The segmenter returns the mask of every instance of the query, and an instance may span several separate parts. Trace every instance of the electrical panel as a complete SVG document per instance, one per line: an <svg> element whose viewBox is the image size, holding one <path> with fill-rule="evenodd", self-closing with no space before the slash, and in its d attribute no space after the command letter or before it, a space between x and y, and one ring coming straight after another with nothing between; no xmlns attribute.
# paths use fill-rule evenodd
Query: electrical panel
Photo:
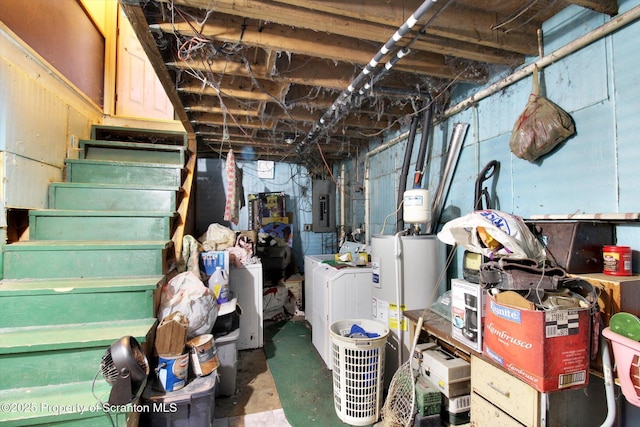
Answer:
<svg viewBox="0 0 640 427"><path fill-rule="evenodd" d="M335 193L336 191L335 185L332 181L326 180L314 180L312 190L312 228L313 232L333 232L336 228L335 220L336 212L336 207L335 203L336 197Z"/></svg>

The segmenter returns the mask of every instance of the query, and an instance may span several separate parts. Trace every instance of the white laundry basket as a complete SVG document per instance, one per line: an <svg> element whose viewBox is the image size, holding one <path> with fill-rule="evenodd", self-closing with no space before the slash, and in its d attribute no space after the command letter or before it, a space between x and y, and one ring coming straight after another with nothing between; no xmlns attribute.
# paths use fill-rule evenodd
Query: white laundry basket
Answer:
<svg viewBox="0 0 640 427"><path fill-rule="evenodd" d="M373 424L378 420L383 396L384 364L385 347L389 329L379 322L365 319L349 319L334 322L330 327L331 339L331 354L333 366L333 381L334 407L339 418L345 423L356 426L361 426ZM348 337L353 324L360 326L366 333L375 333L379 336L374 338L362 337Z"/></svg>

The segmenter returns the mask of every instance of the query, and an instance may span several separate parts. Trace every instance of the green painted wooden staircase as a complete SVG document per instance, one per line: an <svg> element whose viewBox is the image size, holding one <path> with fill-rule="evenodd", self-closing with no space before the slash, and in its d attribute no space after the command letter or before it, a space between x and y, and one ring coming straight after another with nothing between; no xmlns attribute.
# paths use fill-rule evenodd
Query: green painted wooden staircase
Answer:
<svg viewBox="0 0 640 427"><path fill-rule="evenodd" d="M100 402L106 402L111 388L99 373L101 358L111 343L125 335L133 335L150 355L151 344L149 340L155 329L154 294L165 281L174 252L171 239L185 165L186 135L180 133L95 126L92 131L92 139L79 142L80 157L66 160L66 182L52 183L49 189L49 209L29 211L29 240L5 245L0 260L0 417L0 425L117 426L126 425L126 412L103 411Z"/></svg>

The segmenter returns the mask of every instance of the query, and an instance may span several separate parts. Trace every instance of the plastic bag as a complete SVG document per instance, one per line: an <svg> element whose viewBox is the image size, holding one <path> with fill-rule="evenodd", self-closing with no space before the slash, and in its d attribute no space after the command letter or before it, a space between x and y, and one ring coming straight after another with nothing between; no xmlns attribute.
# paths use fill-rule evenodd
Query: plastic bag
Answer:
<svg viewBox="0 0 640 427"><path fill-rule="evenodd" d="M234 246L236 241L236 235L234 231L229 228L217 223L209 224L207 231L197 239L202 243L203 251L221 251Z"/></svg>
<svg viewBox="0 0 640 427"><path fill-rule="evenodd" d="M511 151L518 157L532 162L541 156L547 153L575 133L575 127L570 115L555 104L539 94L538 70L536 66L533 75L533 87L527 104L524 110L517 120L513 128L509 144Z"/></svg>
<svg viewBox="0 0 640 427"><path fill-rule="evenodd" d="M158 314L158 319L161 320L174 312L178 311L184 314L187 318L189 322L189 326L187 330L187 338L192 338L204 334L210 333L216 321L219 307L213 295L200 279L191 272L187 271L179 274L174 277L162 287L161 299Z"/></svg>
<svg viewBox="0 0 640 427"><path fill-rule="evenodd" d="M507 213L495 210L483 210L472 212L462 217L457 218L446 223L437 235L438 239L445 243L452 245L457 244L472 252L482 254L492 259L497 258L525 259L529 258L539 262L543 261L546 257L545 249L529 229L521 218Z"/></svg>

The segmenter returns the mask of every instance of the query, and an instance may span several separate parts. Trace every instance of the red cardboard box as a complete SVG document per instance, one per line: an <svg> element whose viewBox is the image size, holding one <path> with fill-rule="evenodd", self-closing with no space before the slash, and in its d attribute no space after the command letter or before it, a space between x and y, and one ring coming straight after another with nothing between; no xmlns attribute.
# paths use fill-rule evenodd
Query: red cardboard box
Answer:
<svg viewBox="0 0 640 427"><path fill-rule="evenodd" d="M591 318L589 308L564 310L528 310L498 303L490 294L487 299L483 346L484 352L508 372L519 378L540 392L546 392L583 387L588 384Z"/></svg>

